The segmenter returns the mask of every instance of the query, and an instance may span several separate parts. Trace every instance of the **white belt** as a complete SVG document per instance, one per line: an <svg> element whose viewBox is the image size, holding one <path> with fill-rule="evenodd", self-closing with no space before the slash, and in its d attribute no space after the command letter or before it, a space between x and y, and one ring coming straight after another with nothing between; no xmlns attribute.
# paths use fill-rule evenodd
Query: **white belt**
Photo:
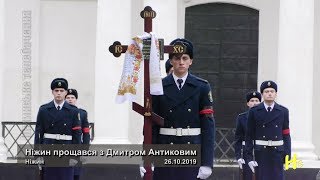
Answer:
<svg viewBox="0 0 320 180"><path fill-rule="evenodd" d="M72 136L71 135L67 135L55 134L44 133L44 138L50 139L63 140L72 140Z"/></svg>
<svg viewBox="0 0 320 180"><path fill-rule="evenodd" d="M180 128L160 128L160 130L159 134L165 135L180 136L193 136L200 135L201 133L201 129L199 128L184 128L186 129Z"/></svg>
<svg viewBox="0 0 320 180"><path fill-rule="evenodd" d="M245 141L242 141L242 145L245 146Z"/></svg>
<svg viewBox="0 0 320 180"><path fill-rule="evenodd" d="M283 140L276 141L268 140L269 141L263 140L255 140L255 144L257 145L270 146L279 146L283 145Z"/></svg>

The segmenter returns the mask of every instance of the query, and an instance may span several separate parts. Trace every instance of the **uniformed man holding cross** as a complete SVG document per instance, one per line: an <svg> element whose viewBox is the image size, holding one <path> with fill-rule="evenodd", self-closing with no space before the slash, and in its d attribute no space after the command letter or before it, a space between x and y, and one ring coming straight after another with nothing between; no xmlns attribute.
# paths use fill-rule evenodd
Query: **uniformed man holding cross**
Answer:
<svg viewBox="0 0 320 180"><path fill-rule="evenodd" d="M192 63L193 55L193 47L192 43L185 39L176 39L167 46L163 46L163 53L169 53L170 62L173 65L174 73L169 75L162 80L164 91L164 95L154 96L151 101L149 66L149 56L151 53L147 40L143 40L143 49L142 49L144 69L144 106L134 102L132 104L132 109L145 117L143 130L144 140L143 144L167 144L171 143L180 144L201 144L201 155L202 159L200 168L157 168L154 172L154 179L183 179L185 180L198 178L205 179L212 173L214 144L214 133L215 125L213 115L211 89L208 82L189 73L188 72L189 67ZM150 6L146 6L140 15L144 20L144 32L148 33L152 33L152 19L156 17L156 13ZM128 46L122 45L117 41L109 47L109 51L117 58L128 49ZM150 162L144 160L144 166L140 168L140 172L144 179L150 180L152 175Z"/></svg>
<svg viewBox="0 0 320 180"><path fill-rule="evenodd" d="M155 167L153 179L156 180L193 180L198 178L205 179L209 177L212 172L213 162L214 140L215 122L213 116L213 111L212 106L213 100L209 83L205 80L195 76L188 72L190 66L193 62L193 46L191 42L185 39L176 39L170 43L171 45L177 42L180 42L186 46L187 51L183 54L170 53L169 56L170 62L173 67L173 72L162 80L163 83L164 95L154 96L152 101L153 111L164 118L164 128L156 125L153 126L153 144L201 144L201 161L200 168L196 167Z"/></svg>

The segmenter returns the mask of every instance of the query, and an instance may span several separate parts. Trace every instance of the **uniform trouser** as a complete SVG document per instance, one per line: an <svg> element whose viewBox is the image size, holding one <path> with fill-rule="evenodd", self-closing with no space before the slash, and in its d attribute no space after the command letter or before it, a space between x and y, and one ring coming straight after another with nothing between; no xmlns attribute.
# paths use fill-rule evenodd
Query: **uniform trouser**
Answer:
<svg viewBox="0 0 320 180"><path fill-rule="evenodd" d="M196 180L197 178L196 179L199 169L199 167L156 167L153 174L153 180Z"/></svg>
<svg viewBox="0 0 320 180"><path fill-rule="evenodd" d="M243 180L252 180L252 172L249 166L248 167L248 162L246 161L245 163L247 164L243 164Z"/></svg>
<svg viewBox="0 0 320 180"><path fill-rule="evenodd" d="M258 167L256 167L256 180L284 180L283 159L283 151L279 151L273 147L269 147L265 148L261 149L263 150L255 151L255 157L258 164Z"/></svg>
<svg viewBox="0 0 320 180"><path fill-rule="evenodd" d="M74 172L73 167L44 167L43 170L43 176L44 180L73 180L73 178Z"/></svg>
<svg viewBox="0 0 320 180"><path fill-rule="evenodd" d="M74 180L80 180L80 175L74 175Z"/></svg>
<svg viewBox="0 0 320 180"><path fill-rule="evenodd" d="M81 171L81 167L74 167L74 180L79 180L80 178Z"/></svg>

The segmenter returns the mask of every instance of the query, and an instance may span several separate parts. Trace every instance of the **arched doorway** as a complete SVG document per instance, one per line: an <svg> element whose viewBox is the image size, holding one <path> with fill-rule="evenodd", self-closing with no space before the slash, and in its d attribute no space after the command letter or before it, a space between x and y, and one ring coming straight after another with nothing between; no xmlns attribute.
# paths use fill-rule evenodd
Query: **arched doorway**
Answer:
<svg viewBox="0 0 320 180"><path fill-rule="evenodd" d="M239 5L222 3L212 3L199 5L186 8L185 19L185 37L194 43L194 60L191 69L191 73L208 80L213 88L214 107L215 111L216 126L230 128L235 127L235 119L237 115L247 109L244 96L249 90L256 89L257 85L258 53L259 11L254 9Z"/></svg>

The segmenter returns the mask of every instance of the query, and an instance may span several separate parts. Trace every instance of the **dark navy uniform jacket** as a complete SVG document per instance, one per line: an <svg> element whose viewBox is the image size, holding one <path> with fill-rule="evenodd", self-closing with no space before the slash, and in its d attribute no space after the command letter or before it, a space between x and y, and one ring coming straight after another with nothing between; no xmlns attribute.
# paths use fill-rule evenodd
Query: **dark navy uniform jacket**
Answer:
<svg viewBox="0 0 320 180"><path fill-rule="evenodd" d="M235 152L236 160L242 158L245 160L245 164L242 165L243 169L243 179L247 180L251 180L252 178L252 172L248 165L248 163L245 158L245 146L241 143L245 141L245 135L247 127L248 110L238 115L236 121L235 143Z"/></svg>
<svg viewBox="0 0 320 180"><path fill-rule="evenodd" d="M58 111L55 106L53 101L45 104L40 107L38 112L36 125L35 136L35 144L80 144L81 140L81 123L79 115L80 115L78 110L76 107L65 102L60 110ZM72 167L43 167L43 179L48 180L57 180L55 179L64 180L73 180L74 168ZM68 135L72 136L72 140L59 140L47 138L43 138L45 133L52 134ZM51 161L45 157L45 162L46 160Z"/></svg>
<svg viewBox="0 0 320 180"><path fill-rule="evenodd" d="M256 162L257 160L258 166L257 175L257 179L266 179L271 178L274 180L279 180L283 178L283 166L285 155L291 155L291 142L289 126L289 112L287 108L276 103L275 103L274 107L271 112L267 112L265 108L264 103L260 103L259 105L252 108L249 111L247 126L246 141L246 153L245 153L247 162L253 161L253 148ZM253 140L277 141L283 140L283 145L279 146L267 146L254 144Z"/></svg>
<svg viewBox="0 0 320 180"><path fill-rule="evenodd" d="M242 142L245 141L245 137L247 122L248 115L248 111L247 111L238 115L236 120L236 124L235 141L235 155L237 160L241 158L244 158L242 154L241 156L241 149L243 149L243 153L244 155L244 151L243 147Z"/></svg>
<svg viewBox="0 0 320 180"><path fill-rule="evenodd" d="M55 106L52 100L50 103L42 105L39 109L37 117L36 127L35 134L35 144L80 144L81 140L81 122L78 117L78 110L76 107L69 104L65 102L61 110L58 111ZM68 135L72 135L72 141L66 140L62 140L48 139L43 137L44 133L55 134Z"/></svg>
<svg viewBox="0 0 320 180"><path fill-rule="evenodd" d="M81 144L90 144L90 132L87 112L86 110L79 108L80 117L81 121L82 135ZM80 163L74 169L74 174L75 176L79 176L81 173L81 168L79 167ZM84 149L88 149L88 147L84 147ZM74 178L77 179L75 178L79 179L79 177ZM80 161L80 159L77 160Z"/></svg>
<svg viewBox="0 0 320 180"><path fill-rule="evenodd" d="M201 166L207 166L212 167L213 165L214 138L215 124L212 112L210 115L200 114L199 112L204 109L212 108L212 99L210 86L208 82L189 73L186 79L186 81L181 90L179 90L173 78L172 74L169 75L162 80L164 91L164 95L157 96L153 96L153 111L164 118L164 128L201 128L201 134L196 136L172 136L159 134L159 126L153 126L153 144L171 144L169 143L178 144L201 144L201 155L202 159Z"/></svg>
<svg viewBox="0 0 320 180"><path fill-rule="evenodd" d="M81 121L82 133L82 144L89 144L90 142L90 135L89 131L90 133L88 118L87 111L83 109L79 108L80 117Z"/></svg>

